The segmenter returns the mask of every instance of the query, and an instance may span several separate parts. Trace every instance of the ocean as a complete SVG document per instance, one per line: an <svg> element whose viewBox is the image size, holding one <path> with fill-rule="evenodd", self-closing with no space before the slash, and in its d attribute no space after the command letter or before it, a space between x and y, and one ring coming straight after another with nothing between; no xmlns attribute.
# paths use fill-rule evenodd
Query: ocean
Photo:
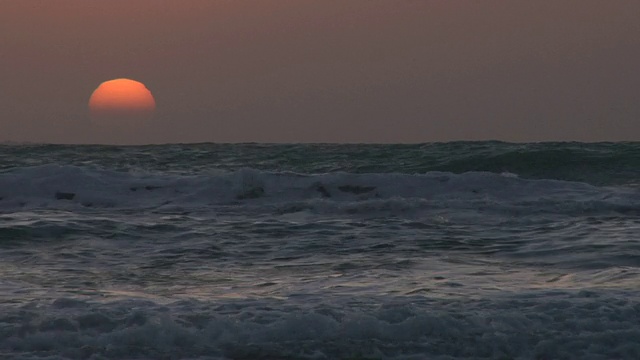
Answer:
<svg viewBox="0 0 640 360"><path fill-rule="evenodd" d="M0 145L0 359L10 359L640 359L640 143L556 143L452 142L409 145L331 145L197 144L140 146Z"/></svg>

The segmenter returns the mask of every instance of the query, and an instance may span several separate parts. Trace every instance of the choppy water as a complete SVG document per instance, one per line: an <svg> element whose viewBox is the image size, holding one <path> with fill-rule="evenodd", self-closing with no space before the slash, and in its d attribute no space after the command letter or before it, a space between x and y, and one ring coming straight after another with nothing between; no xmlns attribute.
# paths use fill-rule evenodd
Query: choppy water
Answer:
<svg viewBox="0 0 640 360"><path fill-rule="evenodd" d="M23 145L0 145L0 358L30 359L640 359L640 186L640 143L563 143L511 144L496 142L460 142L417 145L175 145L136 147Z"/></svg>

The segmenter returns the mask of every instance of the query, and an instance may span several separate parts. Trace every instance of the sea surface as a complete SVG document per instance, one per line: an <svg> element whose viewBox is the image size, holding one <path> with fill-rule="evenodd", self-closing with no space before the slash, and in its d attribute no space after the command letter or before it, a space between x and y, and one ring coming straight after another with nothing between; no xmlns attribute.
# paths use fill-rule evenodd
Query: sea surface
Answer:
<svg viewBox="0 0 640 360"><path fill-rule="evenodd" d="M115 146L0 145L0 359L615 359L640 359L640 143L553 143L453 142L410 145L318 145L206 144L121 147Z"/></svg>

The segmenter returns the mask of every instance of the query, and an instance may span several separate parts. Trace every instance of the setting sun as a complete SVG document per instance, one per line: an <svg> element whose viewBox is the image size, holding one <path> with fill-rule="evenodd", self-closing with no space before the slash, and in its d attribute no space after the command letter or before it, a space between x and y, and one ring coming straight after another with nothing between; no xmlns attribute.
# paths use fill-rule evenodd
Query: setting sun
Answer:
<svg viewBox="0 0 640 360"><path fill-rule="evenodd" d="M640 1L572 0L527 1L491 0L297 0L0 0L0 338L0 359L158 359L640 359Z"/></svg>
<svg viewBox="0 0 640 360"><path fill-rule="evenodd" d="M153 96L143 83L128 79L121 78L104 82L94 91L89 100L89 107L92 119L98 123L111 122L126 123L144 121L151 118L155 110L156 104Z"/></svg>

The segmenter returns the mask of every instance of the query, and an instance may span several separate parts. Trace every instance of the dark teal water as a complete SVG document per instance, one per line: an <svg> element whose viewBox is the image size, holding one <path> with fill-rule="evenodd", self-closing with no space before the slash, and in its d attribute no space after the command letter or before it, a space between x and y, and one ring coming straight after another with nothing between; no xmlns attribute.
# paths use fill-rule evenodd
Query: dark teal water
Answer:
<svg viewBox="0 0 640 360"><path fill-rule="evenodd" d="M226 144L192 144L124 147L108 146L28 145L18 146L0 146L0 169L51 164L93 166L122 170L143 170L190 174L214 169L237 170L241 168L252 168L270 171L289 171L303 173L320 173L341 171L353 173L389 173L394 172L411 174L438 171L458 173L473 171L506 172L515 173L525 178L582 181L599 185L635 184L640 176L640 143L543 143L517 144L491 141L487 142L459 142L407 145L340 145L324 144L300 145Z"/></svg>
<svg viewBox="0 0 640 360"><path fill-rule="evenodd" d="M640 143L548 143L458 142L410 145L308 145L210 144L139 146L0 145L0 358L5 359L502 359L640 359L640 190L639 186Z"/></svg>

